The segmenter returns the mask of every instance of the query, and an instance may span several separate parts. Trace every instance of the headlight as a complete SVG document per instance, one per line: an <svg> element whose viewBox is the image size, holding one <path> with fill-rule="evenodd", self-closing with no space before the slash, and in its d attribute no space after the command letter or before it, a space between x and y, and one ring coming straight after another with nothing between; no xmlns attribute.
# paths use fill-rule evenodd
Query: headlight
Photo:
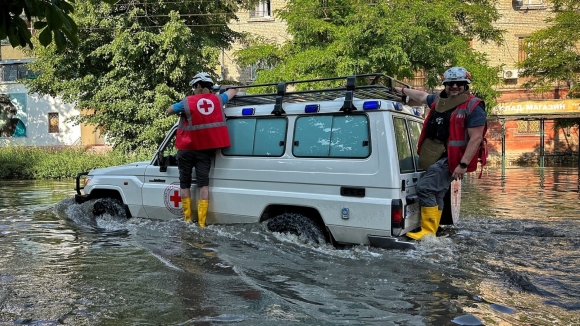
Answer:
<svg viewBox="0 0 580 326"><path fill-rule="evenodd" d="M91 179L90 177L86 177L84 180L84 186L86 187L88 183L89 183Z"/></svg>

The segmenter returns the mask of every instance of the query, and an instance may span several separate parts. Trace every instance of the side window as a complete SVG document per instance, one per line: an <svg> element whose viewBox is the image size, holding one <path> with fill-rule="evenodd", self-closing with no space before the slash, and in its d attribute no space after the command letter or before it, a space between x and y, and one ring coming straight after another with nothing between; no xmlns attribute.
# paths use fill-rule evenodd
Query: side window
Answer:
<svg viewBox="0 0 580 326"><path fill-rule="evenodd" d="M359 115L324 115L299 117L296 121L293 149L293 155L297 157L334 157L357 158L364 158L370 156L370 139L368 121L368 116L361 114Z"/></svg>
<svg viewBox="0 0 580 326"><path fill-rule="evenodd" d="M418 157L417 152L418 144L423 124L422 122L414 121L409 120L408 123L410 136L411 138L412 152L415 162L415 166L418 168L416 169L422 171L423 169L419 167L418 162Z"/></svg>
<svg viewBox="0 0 580 326"><path fill-rule="evenodd" d="M397 151L399 163L400 171L402 173L406 173L415 172L412 152L410 139L408 135L407 128L406 120L402 118L394 118L393 122L394 124L394 128Z"/></svg>
<svg viewBox="0 0 580 326"><path fill-rule="evenodd" d="M271 117L266 118L234 118L226 120L230 136L231 146L222 150L223 155L254 156L282 156L284 152L287 127L287 120L283 117Z"/></svg>

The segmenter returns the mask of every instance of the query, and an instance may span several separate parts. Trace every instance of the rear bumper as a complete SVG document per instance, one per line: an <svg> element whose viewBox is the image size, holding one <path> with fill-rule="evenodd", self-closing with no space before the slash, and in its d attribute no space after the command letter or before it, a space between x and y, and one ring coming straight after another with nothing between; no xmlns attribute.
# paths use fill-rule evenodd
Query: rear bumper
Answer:
<svg viewBox="0 0 580 326"><path fill-rule="evenodd" d="M389 249L416 249L414 242L399 240L400 238L375 235L367 235L371 246L374 247Z"/></svg>
<svg viewBox="0 0 580 326"><path fill-rule="evenodd" d="M88 195L81 194L81 190L85 187L81 187L80 184L81 177L85 175L88 175L88 172L82 172L77 174L76 179L76 183L75 192L76 190L75 198L75 202L80 204L85 202L90 199Z"/></svg>

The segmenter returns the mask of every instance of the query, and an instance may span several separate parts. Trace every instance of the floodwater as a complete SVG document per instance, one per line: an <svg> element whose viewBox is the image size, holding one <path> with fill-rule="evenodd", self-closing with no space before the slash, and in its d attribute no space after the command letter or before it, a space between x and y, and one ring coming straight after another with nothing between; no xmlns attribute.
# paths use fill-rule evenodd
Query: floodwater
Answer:
<svg viewBox="0 0 580 326"><path fill-rule="evenodd" d="M295 237L268 232L262 225L212 226L202 229L177 221L158 221L105 215L96 219L91 213L91 202L77 206L72 199L74 182L0 181L0 325L376 325L580 325L580 212L577 170L572 168L520 169L486 170L481 180L474 173L464 180L461 219L459 225L446 229L443 236L423 241L416 250L387 250L357 246L338 250L326 245L313 245Z"/></svg>

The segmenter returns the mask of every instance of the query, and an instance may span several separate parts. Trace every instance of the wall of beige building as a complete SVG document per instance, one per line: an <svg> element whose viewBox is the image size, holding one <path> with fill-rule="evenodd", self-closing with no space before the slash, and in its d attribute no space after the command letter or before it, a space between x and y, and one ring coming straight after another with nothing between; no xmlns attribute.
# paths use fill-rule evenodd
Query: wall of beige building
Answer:
<svg viewBox="0 0 580 326"><path fill-rule="evenodd" d="M286 0L270 0L270 15L264 15L260 18L260 13L256 14L246 10L237 13L239 20L231 22L228 26L233 30L240 32L248 33L253 36L259 36L264 38L275 44L281 44L287 41L290 37L287 31L287 25L285 21L275 17L276 10L281 9L285 6ZM234 43L231 48L222 52L222 56L220 60L220 66L216 69L223 79L229 80L233 80L245 83L251 82L252 78L251 67L241 67L235 61L235 52L243 48L242 44Z"/></svg>
<svg viewBox="0 0 580 326"><path fill-rule="evenodd" d="M545 0L498 0L496 7L501 17L493 26L505 30L503 43L499 45L492 43L483 43L477 40L473 40L473 49L487 54L492 66L503 66L502 79L504 84L498 85L498 90L507 90L520 89L522 84L527 80L518 75L517 63L522 59L521 56L526 54L520 54L521 38L529 36L534 32L547 26L545 19L549 17L553 14Z"/></svg>

